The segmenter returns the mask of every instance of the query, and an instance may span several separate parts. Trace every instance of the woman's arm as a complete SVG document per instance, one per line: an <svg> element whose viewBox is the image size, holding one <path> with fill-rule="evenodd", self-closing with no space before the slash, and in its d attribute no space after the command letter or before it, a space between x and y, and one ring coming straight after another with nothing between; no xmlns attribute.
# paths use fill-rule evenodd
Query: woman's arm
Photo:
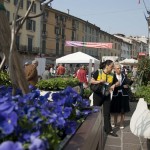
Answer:
<svg viewBox="0 0 150 150"><path fill-rule="evenodd" d="M90 80L90 83L95 84L104 83L105 81L104 80L100 80L98 81L93 78Z"/></svg>
<svg viewBox="0 0 150 150"><path fill-rule="evenodd" d="M104 83L105 81L101 79L102 80L97 81L97 78L99 74L99 73L98 69L95 73L94 71L93 77L91 78L90 83L95 84Z"/></svg>

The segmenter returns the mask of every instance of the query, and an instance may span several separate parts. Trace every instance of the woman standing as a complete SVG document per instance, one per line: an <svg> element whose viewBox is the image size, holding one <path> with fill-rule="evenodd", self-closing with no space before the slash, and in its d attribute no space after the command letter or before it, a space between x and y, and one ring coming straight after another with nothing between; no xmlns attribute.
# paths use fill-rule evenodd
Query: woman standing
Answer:
<svg viewBox="0 0 150 150"><path fill-rule="evenodd" d="M101 69L100 71L98 70L94 73L92 78L91 80L91 84L102 84L104 86L108 86L108 95L105 95L101 93L95 93L94 91L93 96L93 105L96 106L101 106L103 103L103 107L104 123L104 129L106 133L115 137L119 136L112 130L112 129L110 121L110 93L109 91L114 89L115 88L115 84L113 85L112 86L114 74L113 76L112 72L113 67L114 69L114 65L113 61L109 60L106 60L106 61L102 63L100 67Z"/></svg>
<svg viewBox="0 0 150 150"><path fill-rule="evenodd" d="M123 129L124 127L124 125L125 113L130 111L129 102L128 90L130 82L129 81L126 75L122 73L121 72L121 66L118 62L116 65L115 63L115 72L114 79L113 83L119 82L119 85L116 86L113 92L113 94L111 104L111 108L110 110L114 117L114 122L112 126L112 127L116 127L118 119L118 116L120 116L120 129Z"/></svg>

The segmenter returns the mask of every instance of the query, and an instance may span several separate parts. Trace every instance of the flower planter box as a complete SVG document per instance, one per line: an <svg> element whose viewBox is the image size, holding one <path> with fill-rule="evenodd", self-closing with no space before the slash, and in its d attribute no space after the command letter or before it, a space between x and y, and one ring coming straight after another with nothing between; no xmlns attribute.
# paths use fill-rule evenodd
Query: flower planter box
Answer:
<svg viewBox="0 0 150 150"><path fill-rule="evenodd" d="M150 150L150 139L147 139L147 150Z"/></svg>
<svg viewBox="0 0 150 150"><path fill-rule="evenodd" d="M79 128L76 133L75 133L64 147L63 150L78 150L76 149L85 150L100 150L104 149L104 138L103 123L103 119L102 112L100 109L100 112L89 115L83 123Z"/></svg>
<svg viewBox="0 0 150 150"><path fill-rule="evenodd" d="M147 139L147 150L150 150L150 139Z"/></svg>

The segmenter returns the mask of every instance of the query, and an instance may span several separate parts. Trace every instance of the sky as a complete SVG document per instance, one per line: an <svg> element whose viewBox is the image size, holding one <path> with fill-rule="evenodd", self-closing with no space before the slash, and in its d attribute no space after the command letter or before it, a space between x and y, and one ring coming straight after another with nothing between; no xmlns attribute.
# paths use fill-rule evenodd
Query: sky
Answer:
<svg viewBox="0 0 150 150"><path fill-rule="evenodd" d="M93 24L94 24L99 27L104 31L111 34L119 33L124 34L127 36L147 36L148 34L148 27L147 22L144 15L148 16L144 5L143 0L140 0L140 4L138 0L53 0L51 5L53 9L56 9L60 11L65 12L67 13L69 8L69 13L74 16L80 18ZM144 0L147 9L150 10L150 0Z"/></svg>

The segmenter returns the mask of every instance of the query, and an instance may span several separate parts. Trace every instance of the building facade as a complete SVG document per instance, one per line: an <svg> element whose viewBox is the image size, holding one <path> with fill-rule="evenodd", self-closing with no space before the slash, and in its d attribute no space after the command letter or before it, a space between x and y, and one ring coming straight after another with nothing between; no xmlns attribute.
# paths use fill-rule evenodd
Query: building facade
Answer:
<svg viewBox="0 0 150 150"><path fill-rule="evenodd" d="M19 31L16 38L16 43L18 51L19 51L22 62L23 64L26 60L27 61L31 62L40 52L41 48L41 17L36 17L38 18L31 18L27 19ZM5 0L4 3L6 9L6 13L10 23L12 22L14 18L14 14L16 10L17 2L19 1L15 0ZM26 13L31 3L31 0L21 0L20 7L17 18L18 19L25 16ZM40 1L35 1L35 2L31 10L31 12L29 16L34 16L41 13L40 5ZM20 22L17 22L16 26L19 26Z"/></svg>
<svg viewBox="0 0 150 150"><path fill-rule="evenodd" d="M72 53L79 51L83 52L92 56L100 60L101 60L103 56L118 56L120 60L127 58L137 58L138 54L142 52L147 52L148 47L146 42L138 39L134 37L126 37L125 35L119 34L112 35L102 30L94 24L71 15L69 13L65 13L55 9L49 6L45 7L45 13L40 17L27 19L20 30L16 38L17 48L21 56L23 62L32 60L36 57L42 57L46 58L48 64L55 63L56 58ZM92 42L109 43L113 43L112 49L79 47L66 47L65 44L66 41L73 41ZM13 19L14 13L16 8L17 0L5 0L6 13L10 23ZM23 17L28 9L31 2L30 0L25 1L21 0L21 3L19 11L18 18ZM40 5L40 1L36 1L29 16L33 16L41 13ZM19 25L19 22L16 24Z"/></svg>
<svg viewBox="0 0 150 150"><path fill-rule="evenodd" d="M67 13L61 12L50 7L47 7L43 19L43 29L42 34L43 32L42 41L42 48L43 56L47 58L49 62L53 61L57 58L65 55L79 51L83 52L92 56L100 60L101 60L102 56L119 56L120 58L121 52L121 44L122 40L108 33L103 31L98 27L95 25L81 19L73 16ZM107 49L80 47L66 47L65 45L65 41L72 41L93 42L113 43L113 48L111 49Z"/></svg>

